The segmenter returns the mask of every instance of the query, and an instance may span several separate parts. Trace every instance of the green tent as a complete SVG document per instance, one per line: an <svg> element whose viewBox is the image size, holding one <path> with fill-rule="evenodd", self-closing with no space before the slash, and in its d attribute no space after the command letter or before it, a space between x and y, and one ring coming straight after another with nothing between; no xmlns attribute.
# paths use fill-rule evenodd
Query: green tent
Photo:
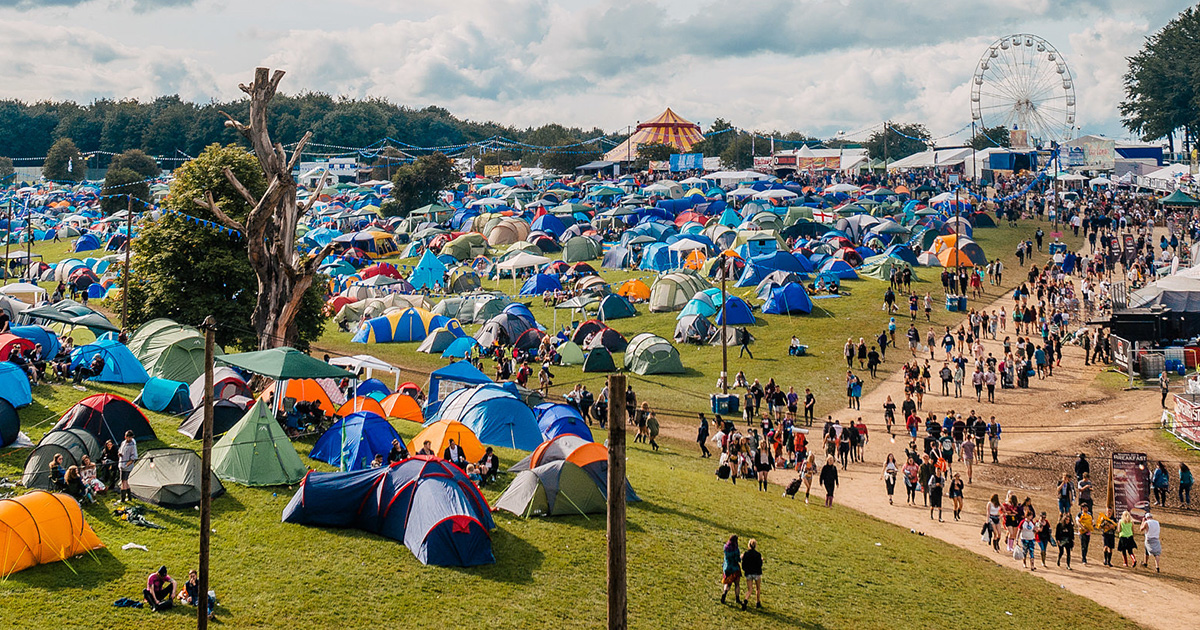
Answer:
<svg viewBox="0 0 1200 630"><path fill-rule="evenodd" d="M577 344L567 340L556 348L560 358L560 363L565 366L576 365L583 365L585 358L582 348Z"/></svg>
<svg viewBox="0 0 1200 630"><path fill-rule="evenodd" d="M649 312L668 312L683 309L687 302L699 292L713 287L708 281L692 270L681 270L661 276L652 284L649 302ZM718 261L719 257L713 257L708 261Z"/></svg>
<svg viewBox="0 0 1200 630"><path fill-rule="evenodd" d="M212 447L212 470L220 479L250 486L290 485L302 481L308 469L300 458L290 440L261 399Z"/></svg>
<svg viewBox="0 0 1200 630"><path fill-rule="evenodd" d="M471 259L477 256L487 254L488 245L486 240L481 233L465 233L447 243L442 248L441 253L450 255L461 261Z"/></svg>
<svg viewBox="0 0 1200 630"><path fill-rule="evenodd" d="M874 278L880 280L890 280L892 269L895 269L897 273L901 272L904 268L912 269L912 266L907 262L889 255L882 254L866 259L858 271L859 275ZM913 270L913 281L919 281L916 274L915 270Z"/></svg>
<svg viewBox="0 0 1200 630"><path fill-rule="evenodd" d="M612 320L632 317L638 314L636 309L625 296L614 294L610 294L600 301L598 313L598 318L602 321Z"/></svg>
<svg viewBox="0 0 1200 630"><path fill-rule="evenodd" d="M678 352L672 344L666 340L650 333L642 332L632 338L624 354L624 364L626 369L640 375L661 374L676 374L685 372Z"/></svg>
<svg viewBox="0 0 1200 630"><path fill-rule="evenodd" d="M151 377L188 383L193 382L204 373L205 345L204 334L194 327L183 325L168 319L154 319L142 325L134 332L127 345ZM218 357L225 353L220 347L214 347L215 353Z"/></svg>
<svg viewBox="0 0 1200 630"><path fill-rule="evenodd" d="M331 378L353 378L354 374L343 369L329 364L290 347L281 347L268 350L228 355L217 358L219 362L277 380Z"/></svg>
<svg viewBox="0 0 1200 630"><path fill-rule="evenodd" d="M582 363L582 372L614 372L616 369L615 363L609 350L603 347L599 347L588 351Z"/></svg>
<svg viewBox="0 0 1200 630"><path fill-rule="evenodd" d="M1158 203L1163 206L1172 207L1191 207L1200 206L1200 201L1181 190L1177 189L1170 195L1159 200Z"/></svg>
<svg viewBox="0 0 1200 630"><path fill-rule="evenodd" d="M599 242L594 239L587 236L576 236L566 241L563 245L562 260L569 263L594 260L600 258L603 252L602 248Z"/></svg>
<svg viewBox="0 0 1200 630"><path fill-rule="evenodd" d="M592 478L580 466L565 460L558 460L518 473L514 480L494 504L494 509L507 511L522 517L543 516L602 514L607 510L606 494Z"/></svg>

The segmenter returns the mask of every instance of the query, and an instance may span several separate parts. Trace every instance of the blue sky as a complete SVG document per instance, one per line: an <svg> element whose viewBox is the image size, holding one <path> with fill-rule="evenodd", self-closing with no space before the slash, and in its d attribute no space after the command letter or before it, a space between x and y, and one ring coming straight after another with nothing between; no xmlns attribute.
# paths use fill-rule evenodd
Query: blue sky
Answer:
<svg viewBox="0 0 1200 630"><path fill-rule="evenodd" d="M1124 137L1118 113L1126 57L1136 52L1144 39L1192 3L1179 0L1129 1L1105 0L746 0L740 2L511 1L343 0L0 0L0 98L43 99L148 98L170 92L197 101L238 96L237 83L249 80L256 64L287 69L282 89L291 92L310 90L357 97L376 96L409 106L439 105L463 117L529 127L552 121L615 131L657 114L666 106L705 126L721 116L748 130L794 129L822 137L865 129L884 120L924 122L937 137L970 123L969 83L980 56L991 41L1012 33L1034 33L1051 42L1063 53L1074 75L1081 132Z"/></svg>

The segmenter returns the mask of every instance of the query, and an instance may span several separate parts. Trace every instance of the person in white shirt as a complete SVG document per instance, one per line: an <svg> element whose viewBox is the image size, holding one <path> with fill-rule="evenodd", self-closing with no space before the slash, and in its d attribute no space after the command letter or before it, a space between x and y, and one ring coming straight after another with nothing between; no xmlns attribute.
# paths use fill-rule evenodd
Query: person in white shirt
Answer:
<svg viewBox="0 0 1200 630"><path fill-rule="evenodd" d="M1145 534L1144 545L1144 549L1145 555L1142 567L1148 567L1148 560L1152 555L1154 559L1156 572L1160 572L1160 568L1159 559L1161 554L1160 527L1160 523L1148 512L1143 519L1139 530Z"/></svg>
<svg viewBox="0 0 1200 630"><path fill-rule="evenodd" d="M118 467L120 472L121 494L120 501L128 501L132 500L130 488L128 480L133 467L138 457L136 442L132 431L127 431L118 452Z"/></svg>

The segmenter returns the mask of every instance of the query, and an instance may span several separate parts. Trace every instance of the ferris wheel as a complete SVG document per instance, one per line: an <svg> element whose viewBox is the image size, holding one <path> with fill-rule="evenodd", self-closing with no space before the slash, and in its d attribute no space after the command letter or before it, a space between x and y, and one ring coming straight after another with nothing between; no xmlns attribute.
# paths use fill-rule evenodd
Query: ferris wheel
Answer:
<svg viewBox="0 0 1200 630"><path fill-rule="evenodd" d="M1031 34L1016 34L1001 38L989 46L980 59L972 80L971 89L972 120L984 128L1002 126L1008 129L1027 130L1031 144L1070 140L1074 135L1076 115L1076 98L1071 71L1060 53L1046 40Z"/></svg>

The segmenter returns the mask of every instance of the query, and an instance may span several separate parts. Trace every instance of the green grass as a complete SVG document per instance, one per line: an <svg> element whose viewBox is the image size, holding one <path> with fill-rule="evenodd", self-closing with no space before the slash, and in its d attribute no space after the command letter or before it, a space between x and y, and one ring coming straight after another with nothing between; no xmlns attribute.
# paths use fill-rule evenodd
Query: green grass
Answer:
<svg viewBox="0 0 1200 630"><path fill-rule="evenodd" d="M688 445L668 442L657 455L635 445L629 455L629 478L644 501L629 507L629 602L631 627L889 628L939 624L954 618L958 628L979 628L1018 624L1072 630L1085 623L1114 628L1136 627L1113 612L1044 581L1000 567L972 553L840 507L831 510L755 490L750 482L733 486L713 479L711 463L697 459ZM229 485L227 495L214 500L212 585L219 595L221 622L228 627L376 627L385 619L420 619L420 627L462 627L482 624L498 628L546 627L567 624L597 628L605 614L605 521L603 515L524 520L500 512L492 538L497 564L465 570L421 566L402 544L357 531L330 530L279 523L281 511L293 492L290 488L253 489ZM85 508L87 519L108 547L92 555L29 569L0 582L0 627L52 627L70 618L90 627L136 627L153 617L157 628L186 628L193 623L190 609L161 614L110 606L119 596L138 597L147 573L165 563L178 578L196 564L198 512L156 510L148 516L167 530L145 530L114 520L106 503ZM721 544L731 532L757 539L766 559L766 610L745 613L718 605ZM36 441L50 425L41 420L87 394L65 386L36 388L37 405L21 411L25 431ZM176 420L151 413L151 421L162 442L142 443L141 449L167 444L197 447L175 431ZM27 450L0 450L0 478L18 476ZM146 545L150 552L120 550L127 541ZM120 386L100 388L133 397L136 388ZM411 437L418 425L399 421L397 429ZM521 454L501 451L505 466ZM296 445L306 453L311 440Z"/></svg>

